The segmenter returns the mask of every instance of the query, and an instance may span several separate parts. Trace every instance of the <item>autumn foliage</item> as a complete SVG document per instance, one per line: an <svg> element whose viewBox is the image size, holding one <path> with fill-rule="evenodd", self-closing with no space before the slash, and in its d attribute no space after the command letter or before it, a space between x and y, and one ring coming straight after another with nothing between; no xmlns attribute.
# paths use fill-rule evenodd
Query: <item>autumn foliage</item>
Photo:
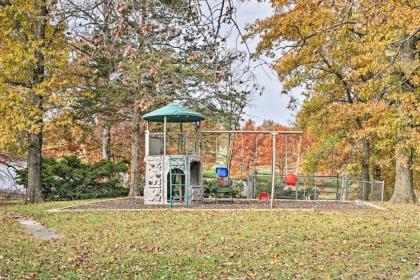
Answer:
<svg viewBox="0 0 420 280"><path fill-rule="evenodd" d="M206 168L210 168L219 165L225 165L231 167L231 174L235 177L245 178L254 171L271 173L272 155L272 138L271 134L265 134L241 133L231 134L223 133L223 134L204 136L206 145L204 152ZM299 135L276 135L276 152L275 156L276 174L298 173L302 172L301 165L302 156L306 151L313 141L309 135L304 135L301 140ZM264 121L260 126L251 120L246 120L239 130L246 131L285 131L296 130L289 127L269 121ZM298 153L300 153L299 166L298 168ZM216 140L217 142L217 160L216 157ZM287 166L286 163L286 152L287 154Z"/></svg>
<svg viewBox="0 0 420 280"><path fill-rule="evenodd" d="M377 179L387 179L387 185L394 189L393 202L415 202L414 179L418 177L418 158L420 133L418 129L419 119L419 41L418 7L411 1L374 1L370 0L354 1L322 1L300 0L297 1L271 1L275 11L272 16L256 22L249 30L249 34L262 36L256 51L260 55L273 58L273 68L277 73L284 87L283 92L287 94L295 90L300 91L305 99L297 117L298 126L317 137L317 149L312 150L307 159L307 167L313 171L318 171L320 165L333 170L337 165L341 171L361 176L366 182L373 177ZM337 153L340 162L329 165L330 153ZM364 193L362 197L367 198L368 193Z"/></svg>

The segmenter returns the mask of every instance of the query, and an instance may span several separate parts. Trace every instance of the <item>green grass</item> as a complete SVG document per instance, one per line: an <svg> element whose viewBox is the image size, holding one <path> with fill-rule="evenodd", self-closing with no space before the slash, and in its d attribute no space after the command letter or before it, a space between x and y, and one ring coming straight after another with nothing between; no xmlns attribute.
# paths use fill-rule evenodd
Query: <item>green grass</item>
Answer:
<svg viewBox="0 0 420 280"><path fill-rule="evenodd" d="M340 212L258 211L240 211L220 212L198 211L181 212L168 210L143 212L138 211L74 212L47 213L43 210L75 204L81 202L54 202L28 206L13 204L0 206L0 278L23 279L50 279L59 276L65 279L263 279L409 279L419 267L420 257L420 218L418 206L387 206L387 210L349 211ZM61 240L52 242L39 240L27 233L10 217L14 213L19 213L35 218L65 237Z"/></svg>
<svg viewBox="0 0 420 280"><path fill-rule="evenodd" d="M217 178L215 171L215 169L206 169L208 170L203 170L202 175L205 178Z"/></svg>

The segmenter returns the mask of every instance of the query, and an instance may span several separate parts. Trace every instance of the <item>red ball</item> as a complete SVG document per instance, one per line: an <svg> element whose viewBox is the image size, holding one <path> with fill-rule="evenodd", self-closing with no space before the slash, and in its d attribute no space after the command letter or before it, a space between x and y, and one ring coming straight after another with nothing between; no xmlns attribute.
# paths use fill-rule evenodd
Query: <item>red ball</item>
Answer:
<svg viewBox="0 0 420 280"><path fill-rule="evenodd" d="M288 174L285 178L285 184L291 186L296 186L297 182L298 179L296 175L292 174Z"/></svg>
<svg viewBox="0 0 420 280"><path fill-rule="evenodd" d="M261 201L268 201L270 199L270 195L266 192L260 192L258 196L258 199Z"/></svg>

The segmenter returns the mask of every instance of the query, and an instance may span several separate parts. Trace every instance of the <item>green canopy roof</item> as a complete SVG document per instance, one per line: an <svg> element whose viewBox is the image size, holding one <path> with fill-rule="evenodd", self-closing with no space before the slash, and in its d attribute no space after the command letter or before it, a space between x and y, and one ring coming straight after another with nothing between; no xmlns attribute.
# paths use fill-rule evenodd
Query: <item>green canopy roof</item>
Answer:
<svg viewBox="0 0 420 280"><path fill-rule="evenodd" d="M174 103L167 105L156 110L148 113L143 116L144 120L155 122L164 122L164 117L166 117L168 122L172 123L189 122L195 122L199 121L204 120L204 116L200 113L194 112L187 108L183 106L178 104Z"/></svg>

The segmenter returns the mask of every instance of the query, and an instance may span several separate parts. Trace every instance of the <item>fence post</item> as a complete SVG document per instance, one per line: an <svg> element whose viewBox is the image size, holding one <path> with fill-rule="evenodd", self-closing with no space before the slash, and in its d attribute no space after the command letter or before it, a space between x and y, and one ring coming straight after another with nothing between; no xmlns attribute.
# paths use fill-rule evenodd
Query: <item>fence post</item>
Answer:
<svg viewBox="0 0 420 280"><path fill-rule="evenodd" d="M339 176L337 173L336 180L336 200L339 200Z"/></svg>
<svg viewBox="0 0 420 280"><path fill-rule="evenodd" d="M272 133L272 175L271 194L271 199L270 208L273 208L274 199L275 189L275 170L276 152L276 133Z"/></svg>
<svg viewBox="0 0 420 280"><path fill-rule="evenodd" d="M384 200L384 181L382 181L381 188L381 201L383 204Z"/></svg>
<svg viewBox="0 0 420 280"><path fill-rule="evenodd" d="M257 182L258 174L256 170L253 182L253 198L256 198L256 192Z"/></svg>
<svg viewBox="0 0 420 280"><path fill-rule="evenodd" d="M361 200L363 201L365 197L364 198L365 188L365 181L362 180L362 187Z"/></svg>
<svg viewBox="0 0 420 280"><path fill-rule="evenodd" d="M344 201L346 200L347 188L346 175L344 175L341 177L342 179L341 178L342 182L342 193L341 200Z"/></svg>

